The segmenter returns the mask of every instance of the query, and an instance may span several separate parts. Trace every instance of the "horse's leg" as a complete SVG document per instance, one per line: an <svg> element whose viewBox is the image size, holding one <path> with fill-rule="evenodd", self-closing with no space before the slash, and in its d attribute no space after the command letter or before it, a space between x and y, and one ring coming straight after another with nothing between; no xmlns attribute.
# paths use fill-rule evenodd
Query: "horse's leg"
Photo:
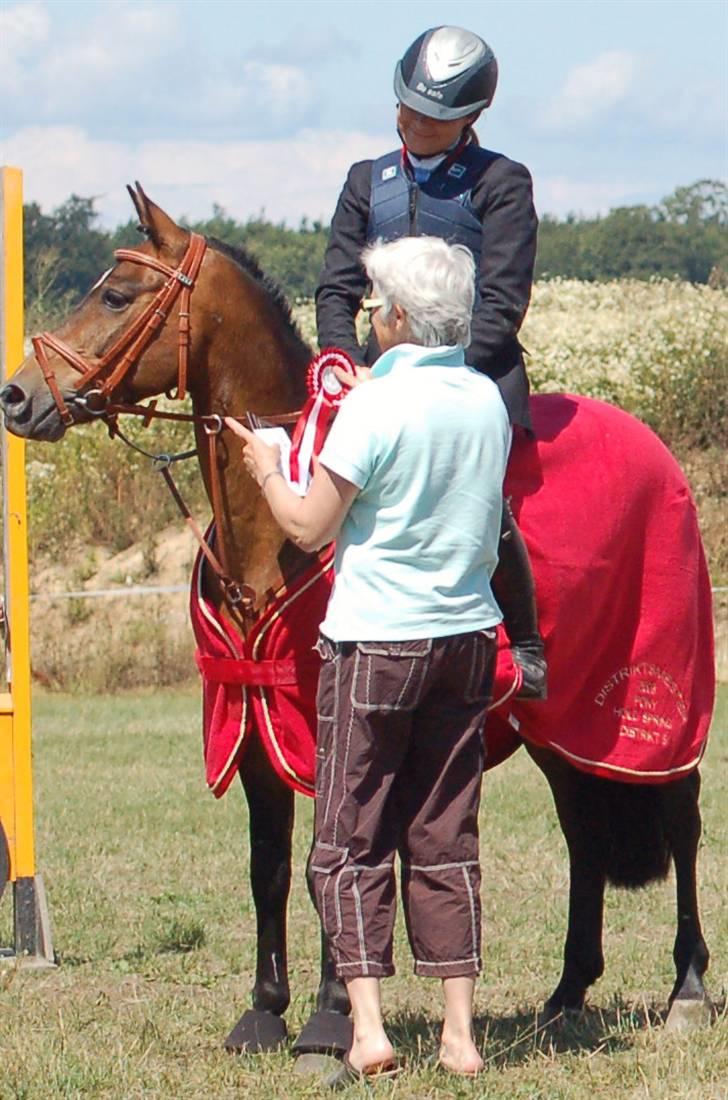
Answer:
<svg viewBox="0 0 728 1100"><path fill-rule="evenodd" d="M225 1047L230 1051L251 1053L276 1049L286 1041L287 1031L282 1016L288 1006L290 998L287 967L286 911L291 879L291 854L294 811L294 793L275 774L257 737L253 737L247 749L240 771L249 809L251 865L251 886L256 913L257 931L256 979L253 989L253 1007L245 1012L227 1037Z"/></svg>
<svg viewBox="0 0 728 1100"><path fill-rule="evenodd" d="M349 1016L351 1007L344 983L337 977L335 965L328 939L321 930L321 972L315 1011L306 1023L293 1047L294 1053L299 1056L306 1055L333 1054L341 1057L350 1049L352 1041L352 1025ZM310 897L315 907L315 899L312 873L310 868L312 848L308 859L306 877ZM321 1070L321 1066L311 1060L311 1069Z"/></svg>
<svg viewBox="0 0 728 1100"><path fill-rule="evenodd" d="M557 813L568 849L570 866L570 879L567 936L565 943L562 975L554 991L545 1003L545 1018L553 1018L565 1010L578 1010L583 1007L586 989L603 974L604 964L602 946L603 909L606 872L602 856L604 820L603 809L589 788L588 777L548 750L527 744L528 751L545 776L551 789Z"/></svg>
<svg viewBox="0 0 728 1100"><path fill-rule="evenodd" d="M671 1027L683 1027L707 1017L710 1012L710 1003L703 986L703 977L708 965L709 953L702 934L698 908L696 876L696 861L701 828L699 805L700 777L696 770L691 775L662 787L665 827L675 865L677 905L677 931L673 954L676 970L676 980L670 998L670 1010L667 1023Z"/></svg>

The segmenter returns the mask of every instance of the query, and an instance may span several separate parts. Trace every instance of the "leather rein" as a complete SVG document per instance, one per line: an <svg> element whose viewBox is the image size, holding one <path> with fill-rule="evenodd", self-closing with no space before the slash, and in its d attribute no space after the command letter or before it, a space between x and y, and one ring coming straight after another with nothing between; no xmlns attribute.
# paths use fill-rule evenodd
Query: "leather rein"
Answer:
<svg viewBox="0 0 728 1100"><path fill-rule="evenodd" d="M154 418L202 424L209 446L210 492L213 520L218 536L217 553L213 550L196 523L173 481L169 468L172 458L166 455L153 457L185 521L189 525L218 581L228 609L246 634L257 618L257 594L252 587L232 577L221 537L222 495L216 450L217 439L225 425L218 414L198 415L158 410L154 399L148 405L111 402L112 395L155 337L165 326L179 297L177 388L168 396L181 400L186 396L190 343L190 299L208 246L204 236L191 232L189 244L180 265L175 269L143 251L119 249L113 254L118 262L126 261L150 268L166 276L166 281L152 301L101 357L86 358L50 332L44 332L32 339L35 356L63 423L67 427L75 422L48 359L48 350L54 352L80 375L77 389L98 378L99 384L74 400L92 415L106 421L111 436L118 435L124 439L116 424L119 414L142 416L145 428ZM295 424L300 412L265 417L268 424Z"/></svg>

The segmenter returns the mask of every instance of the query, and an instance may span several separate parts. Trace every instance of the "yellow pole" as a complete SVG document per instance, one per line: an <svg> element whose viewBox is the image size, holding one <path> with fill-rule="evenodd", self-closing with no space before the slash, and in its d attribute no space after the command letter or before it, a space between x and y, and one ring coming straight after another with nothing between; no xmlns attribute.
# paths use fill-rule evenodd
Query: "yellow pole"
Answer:
<svg viewBox="0 0 728 1100"><path fill-rule="evenodd" d="M15 886L15 953L45 957L50 946L42 885L35 873L32 774L28 548L24 441L2 429L3 514L6 635L6 691L0 694L0 819L6 836L9 855L9 878ZM0 379L4 383L23 362L23 218L22 171L4 166L0 170Z"/></svg>
<svg viewBox="0 0 728 1100"><path fill-rule="evenodd" d="M31 747L28 556L24 441L3 431L3 483L5 544L4 548L6 616L9 627L8 665L7 675L10 700L0 700L3 723L1 782L6 790L8 764L15 793L8 798L13 812L7 821L2 813L10 854L10 880L33 876L35 869L33 830ZM0 250L2 269L0 276L2 330L0 344L2 380L6 380L23 361L23 223L22 174L18 168L0 168L0 190L2 217L0 232ZM7 701L11 701L11 749L7 749Z"/></svg>

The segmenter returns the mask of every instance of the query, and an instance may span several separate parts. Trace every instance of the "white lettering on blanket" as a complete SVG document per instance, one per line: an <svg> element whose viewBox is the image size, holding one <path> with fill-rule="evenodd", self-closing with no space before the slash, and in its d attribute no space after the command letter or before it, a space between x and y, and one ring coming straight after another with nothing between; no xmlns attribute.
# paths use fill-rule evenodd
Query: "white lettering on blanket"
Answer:
<svg viewBox="0 0 728 1100"><path fill-rule="evenodd" d="M637 664L621 667L608 678L594 698L594 702L599 708L604 707L612 692L621 687L618 703L616 697L613 712L619 721L619 736L638 741L665 746L669 744L672 734L678 732L689 715L685 698L674 679L666 670L647 662Z"/></svg>

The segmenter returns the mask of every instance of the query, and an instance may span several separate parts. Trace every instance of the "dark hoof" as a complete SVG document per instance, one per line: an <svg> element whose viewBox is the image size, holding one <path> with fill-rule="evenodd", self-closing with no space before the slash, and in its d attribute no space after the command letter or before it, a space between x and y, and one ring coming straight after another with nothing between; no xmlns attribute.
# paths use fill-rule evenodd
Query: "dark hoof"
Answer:
<svg viewBox="0 0 728 1100"><path fill-rule="evenodd" d="M337 1012L327 1011L317 1011L310 1017L293 1045L294 1055L311 1054L333 1054L341 1057L351 1048L353 1036L352 1022L349 1017Z"/></svg>
<svg viewBox="0 0 728 1100"><path fill-rule="evenodd" d="M569 1022L573 1022L579 1018L584 1012L584 1004L571 1006L566 1006L559 1002L549 1000L544 1004L543 1009L537 1014L537 1024L538 1028L543 1028L551 1025L559 1021L563 1023Z"/></svg>
<svg viewBox="0 0 728 1100"><path fill-rule="evenodd" d="M287 1043L287 1028L284 1020L270 1012L250 1009L244 1012L226 1039L224 1045L226 1050L231 1053L264 1053L278 1050Z"/></svg>

